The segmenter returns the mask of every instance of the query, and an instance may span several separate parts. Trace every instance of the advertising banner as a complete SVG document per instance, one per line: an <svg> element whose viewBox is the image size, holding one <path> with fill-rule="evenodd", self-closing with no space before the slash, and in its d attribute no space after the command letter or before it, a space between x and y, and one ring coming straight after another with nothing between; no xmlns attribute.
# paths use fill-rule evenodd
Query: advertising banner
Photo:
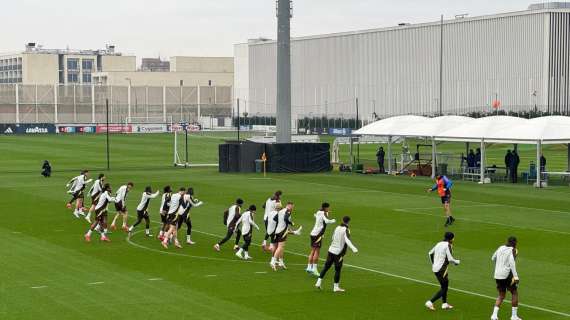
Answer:
<svg viewBox="0 0 570 320"><path fill-rule="evenodd" d="M1 129L2 133L7 134L51 134L56 133L56 128L54 124L38 123L37 124L2 124Z"/></svg>
<svg viewBox="0 0 570 320"><path fill-rule="evenodd" d="M16 134L16 125L14 124L0 124L0 134L4 134L9 135Z"/></svg>
<svg viewBox="0 0 570 320"><path fill-rule="evenodd" d="M343 136L352 134L351 133L351 129L349 128L329 128L329 134L332 135Z"/></svg>
<svg viewBox="0 0 570 320"><path fill-rule="evenodd" d="M163 133L167 132L167 126L164 124L141 124L139 125L134 125L133 128L133 132L142 133Z"/></svg>
<svg viewBox="0 0 570 320"><path fill-rule="evenodd" d="M96 126L80 126L71 125L67 126L57 126L57 132L60 133L95 133L96 131Z"/></svg>
<svg viewBox="0 0 570 320"><path fill-rule="evenodd" d="M109 125L108 127L105 125L97 125L96 128L96 133L106 133L107 131L110 133L131 133L132 131L132 125Z"/></svg>

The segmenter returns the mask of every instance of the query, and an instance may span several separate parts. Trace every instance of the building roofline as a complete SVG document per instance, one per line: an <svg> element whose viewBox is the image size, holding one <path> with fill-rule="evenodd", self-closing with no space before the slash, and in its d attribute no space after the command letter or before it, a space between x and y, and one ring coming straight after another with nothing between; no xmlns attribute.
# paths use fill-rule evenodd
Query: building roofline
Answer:
<svg viewBox="0 0 570 320"><path fill-rule="evenodd" d="M435 21L433 22L429 22L401 25L403 26L393 26L359 30L324 34L303 36L299 37L292 37L290 41L299 41L348 36L355 35L359 35L371 33L384 32L407 29L414 29L440 25L441 21ZM508 17L552 13L570 13L570 8L561 8L557 9L549 8L544 9L524 10L477 16L443 20L443 25L484 20L498 19ZM276 40L272 39L258 42L253 41L237 43L236 46L241 45L249 45L254 46L259 45L272 44L276 43Z"/></svg>

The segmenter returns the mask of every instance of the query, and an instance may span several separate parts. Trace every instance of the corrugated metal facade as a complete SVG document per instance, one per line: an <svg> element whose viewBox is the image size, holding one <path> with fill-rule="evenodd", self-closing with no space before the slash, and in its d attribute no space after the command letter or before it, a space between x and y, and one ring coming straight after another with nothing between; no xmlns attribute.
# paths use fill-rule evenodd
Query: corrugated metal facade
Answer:
<svg viewBox="0 0 570 320"><path fill-rule="evenodd" d="M382 117L401 114L435 114L439 112L440 23L431 23L342 34L336 34L294 39L292 43L292 94L293 118L324 115L350 117L355 114L355 97L359 99L361 117L365 119L375 112ZM556 111L568 111L570 32L570 10L537 10L482 17L445 21L443 25L443 113L462 114L477 111L491 111L492 100L499 99L502 110L519 111L534 109ZM249 73L247 77L236 74L235 93L250 114L270 115L275 113L276 81L276 49L274 41L236 45L236 64L246 57ZM247 78L247 82L237 80Z"/></svg>

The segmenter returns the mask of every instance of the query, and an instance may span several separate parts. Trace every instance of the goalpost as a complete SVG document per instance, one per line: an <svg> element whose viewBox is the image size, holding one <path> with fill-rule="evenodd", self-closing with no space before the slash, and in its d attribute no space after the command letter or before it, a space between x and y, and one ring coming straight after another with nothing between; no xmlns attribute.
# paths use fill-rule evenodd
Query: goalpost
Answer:
<svg viewBox="0 0 570 320"><path fill-rule="evenodd" d="M196 125L183 122L179 123L170 123L170 130L173 134L174 138L173 159L173 163L175 167L191 168L192 167L218 167L218 163L201 163L191 162L189 158L189 142L188 140L189 132L197 132L201 129Z"/></svg>

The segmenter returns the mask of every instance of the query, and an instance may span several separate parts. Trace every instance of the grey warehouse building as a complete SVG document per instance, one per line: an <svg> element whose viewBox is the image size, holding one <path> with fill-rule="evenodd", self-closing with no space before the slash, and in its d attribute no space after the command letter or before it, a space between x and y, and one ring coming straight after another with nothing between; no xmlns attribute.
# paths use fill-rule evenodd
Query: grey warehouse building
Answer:
<svg viewBox="0 0 570 320"><path fill-rule="evenodd" d="M523 11L475 17L462 17L430 23L412 24L369 30L294 38L291 45L292 67L292 108L293 120L303 117L352 117L356 114L355 101L358 97L361 119L371 119L374 114L383 117L404 114L435 115L441 110L445 114L462 114L491 111L494 101L500 101L501 110L514 112L533 110L569 114L570 64L570 3L544 3L531 6ZM242 109L253 115L275 115L276 95L276 41L266 39L256 39L235 46L235 65L234 84L235 100L240 99ZM442 84L440 102L440 79Z"/></svg>

